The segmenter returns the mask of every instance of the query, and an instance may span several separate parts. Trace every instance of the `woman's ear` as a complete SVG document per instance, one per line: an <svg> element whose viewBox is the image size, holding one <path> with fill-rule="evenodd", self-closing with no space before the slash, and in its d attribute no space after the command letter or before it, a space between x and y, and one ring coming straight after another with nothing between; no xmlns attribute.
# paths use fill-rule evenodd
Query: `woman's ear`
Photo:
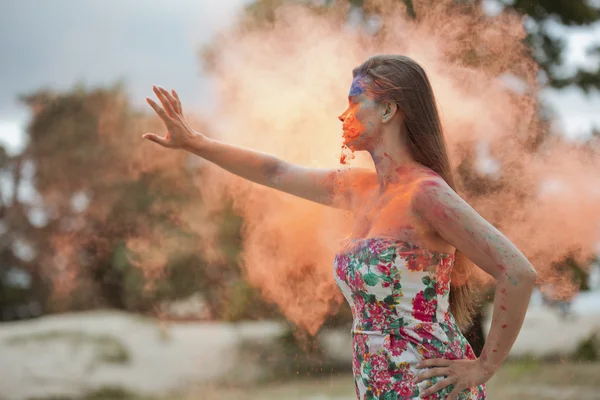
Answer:
<svg viewBox="0 0 600 400"><path fill-rule="evenodd" d="M382 114L382 118L383 122L386 122L390 120L396 115L398 111L398 107L396 103L389 102L385 102Z"/></svg>

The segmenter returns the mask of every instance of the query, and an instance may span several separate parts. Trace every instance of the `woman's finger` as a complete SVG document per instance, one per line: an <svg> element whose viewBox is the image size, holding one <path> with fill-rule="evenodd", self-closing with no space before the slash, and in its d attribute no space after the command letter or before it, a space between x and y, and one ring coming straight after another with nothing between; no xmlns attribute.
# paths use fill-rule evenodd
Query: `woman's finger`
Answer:
<svg viewBox="0 0 600 400"><path fill-rule="evenodd" d="M172 123L171 117L167 114L163 108L162 108L155 102L151 99L147 97L146 96L146 100L148 103L154 110L164 122L167 126L168 125Z"/></svg>
<svg viewBox="0 0 600 400"><path fill-rule="evenodd" d="M451 365L452 361L447 359L444 359L438 358L436 359L427 359L423 360L417 364L416 368L423 369L421 368L436 367L446 367Z"/></svg>
<svg viewBox="0 0 600 400"><path fill-rule="evenodd" d="M153 85L153 89L156 95L160 101L163 107L169 116L174 117L175 117L176 113L171 104L163 93L162 91L163 89Z"/></svg>
<svg viewBox="0 0 600 400"><path fill-rule="evenodd" d="M447 400L456 400L457 397L463 389L459 388L461 387L456 386L449 395L448 394Z"/></svg>
<svg viewBox="0 0 600 400"><path fill-rule="evenodd" d="M149 140L158 144L164 147L171 147L171 143L165 138L159 137L158 135L151 133L147 133L142 136L145 139Z"/></svg>
<svg viewBox="0 0 600 400"><path fill-rule="evenodd" d="M172 90L172 94L175 100L177 105L178 111L181 115L183 114L182 111L182 105L177 93L173 88Z"/></svg>
<svg viewBox="0 0 600 400"><path fill-rule="evenodd" d="M173 96L165 89L161 87L159 87L159 88L161 92L166 98L176 114L180 114L177 105L177 103Z"/></svg>
<svg viewBox="0 0 600 400"><path fill-rule="evenodd" d="M437 376L449 376L451 372L449 368L445 367L436 367L419 374L416 378L414 382L420 382L426 379L428 379Z"/></svg>
<svg viewBox="0 0 600 400"><path fill-rule="evenodd" d="M456 382L457 378L453 377L449 377L447 378L435 383L434 385L428 388L422 392L420 394L421 397L425 397L437 392Z"/></svg>

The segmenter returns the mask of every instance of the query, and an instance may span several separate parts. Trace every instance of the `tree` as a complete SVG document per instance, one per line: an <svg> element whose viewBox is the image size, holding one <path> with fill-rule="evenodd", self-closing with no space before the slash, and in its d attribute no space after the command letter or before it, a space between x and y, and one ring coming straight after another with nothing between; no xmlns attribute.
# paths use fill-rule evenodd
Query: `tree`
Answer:
<svg viewBox="0 0 600 400"><path fill-rule="evenodd" d="M551 32L551 25L558 20L560 24L566 27L583 27L588 26L600 20L600 10L589 2L580 0L574 1L556 1L542 0L534 1L518 0L505 5L528 17L535 22L529 32L528 41L533 51L534 56L540 66L546 73L549 85L556 88L563 88L574 84L588 93L591 89L600 89L600 66L591 71L579 68L567 75L559 72L559 67L564 64L565 37L557 36ZM600 53L600 45L588 49L588 54L592 55Z"/></svg>
<svg viewBox="0 0 600 400"><path fill-rule="evenodd" d="M48 311L75 310L105 307L152 313L162 300L183 298L199 291L205 295L212 317L233 319L258 316L269 307L256 301L257 308L251 313L230 307L230 299L241 294L237 289L243 280L237 261L240 219L226 207L217 214L203 211L199 185L202 181L203 167L190 162L189 156L182 152L163 153L156 158L156 149L140 139L142 132L162 130L162 123L132 108L128 101L122 83L111 87L90 89L78 85L66 92L39 90L20 99L32 110L32 118L27 130L29 140L24 151L12 157L0 151L0 168L12 178L12 196L3 195L0 216L4 229L0 234L0 277L4 277L10 268L17 268L32 277L33 293L24 293L22 297L38 296ZM201 245L203 237L197 226L203 223L221 226L217 246L222 246L225 257L208 261ZM7 302L16 296L13 291L2 291L1 302ZM31 188L28 196L16 196L26 187ZM248 288L243 295L250 298L257 295Z"/></svg>

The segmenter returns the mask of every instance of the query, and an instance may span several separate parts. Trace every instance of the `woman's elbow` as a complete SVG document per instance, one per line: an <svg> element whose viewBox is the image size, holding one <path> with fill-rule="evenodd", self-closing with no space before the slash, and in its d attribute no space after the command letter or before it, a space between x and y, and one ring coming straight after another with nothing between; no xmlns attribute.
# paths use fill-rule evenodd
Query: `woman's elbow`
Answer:
<svg viewBox="0 0 600 400"><path fill-rule="evenodd" d="M537 280L538 275L533 266L530 265L523 268L522 267L516 277L518 281L522 284L530 286L533 286Z"/></svg>

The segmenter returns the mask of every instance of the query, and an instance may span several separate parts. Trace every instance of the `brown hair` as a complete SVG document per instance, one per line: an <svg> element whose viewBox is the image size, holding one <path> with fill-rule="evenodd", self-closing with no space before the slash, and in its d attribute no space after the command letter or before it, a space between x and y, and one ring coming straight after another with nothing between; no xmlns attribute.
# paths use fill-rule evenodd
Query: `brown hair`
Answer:
<svg viewBox="0 0 600 400"><path fill-rule="evenodd" d="M441 124L433 90L424 69L409 57L397 55L378 55L372 57L353 70L353 77L364 76L370 79L369 86L377 101L391 101L398 105L399 110L403 113L410 151L415 161L433 170L456 191L456 186L445 145ZM476 300L475 288L468 276L473 265L467 257L456 250L454 266L451 277L450 302L450 310L461 329L465 330L471 324Z"/></svg>

